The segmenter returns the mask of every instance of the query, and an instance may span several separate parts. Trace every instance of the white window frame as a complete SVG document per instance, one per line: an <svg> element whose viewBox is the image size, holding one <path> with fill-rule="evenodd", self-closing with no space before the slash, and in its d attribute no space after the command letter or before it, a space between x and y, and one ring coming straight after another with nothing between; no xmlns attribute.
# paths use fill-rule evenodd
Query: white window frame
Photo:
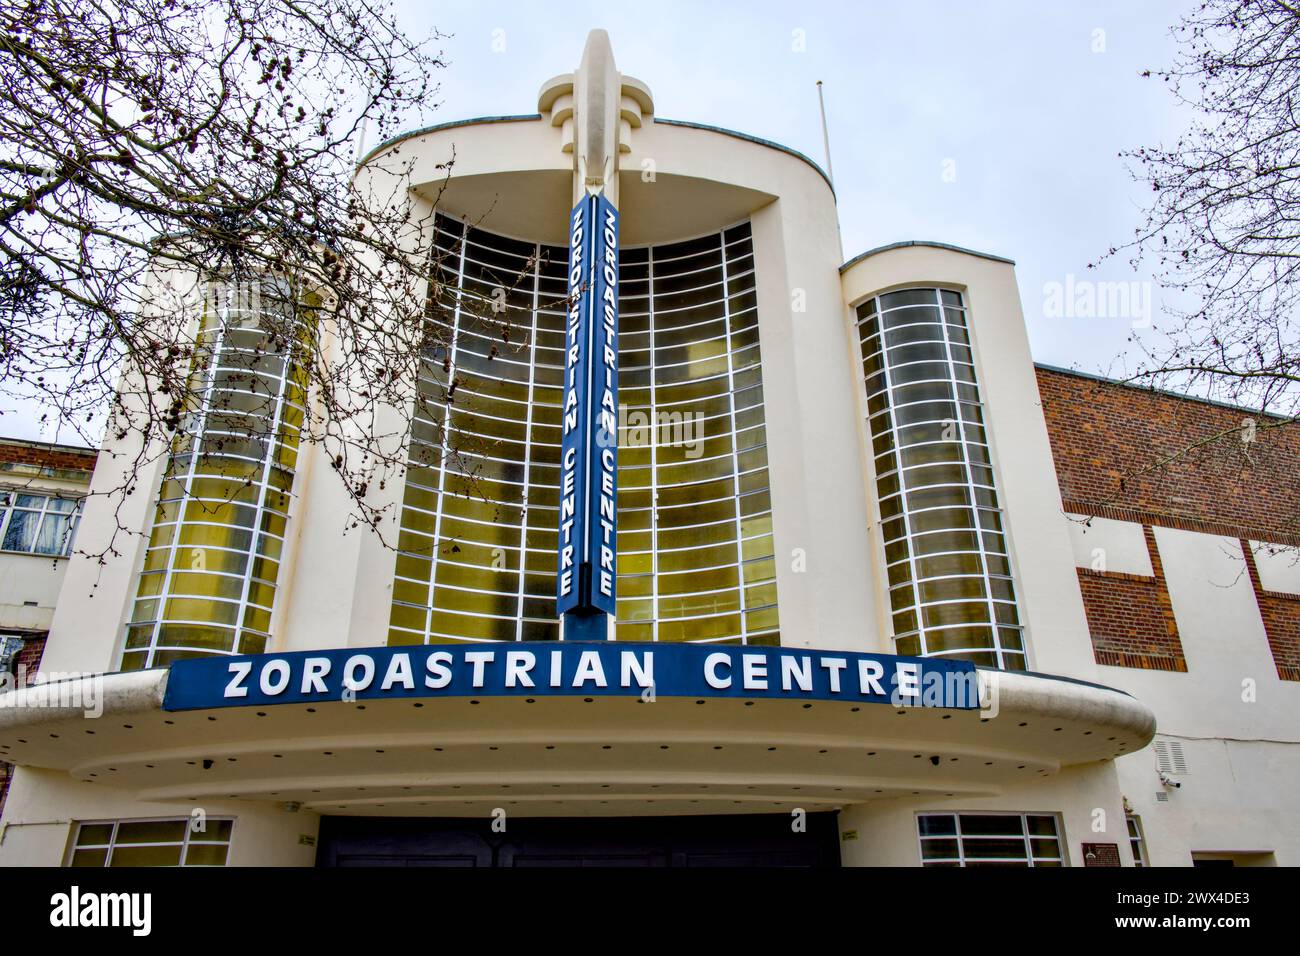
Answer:
<svg viewBox="0 0 1300 956"><path fill-rule="evenodd" d="M865 376L865 357L858 360L860 391L866 416L868 451L873 464L887 455L893 462L885 469L876 472L873 487L877 502L897 498L904 536L886 541L883 532L891 519L881 519L878 558L886 571L884 585L893 641L916 638L922 657L949 658L970 654L992 654L999 669L1031 670L1029 640L1011 539L1000 470L995 462L984 391L979 380L967 292L961 287L922 284L889 289L863 298L853 309L854 332L860 347L867 346L880 363L881 389L869 392L872 377ZM935 509L911 509L904 474L931 464L905 465L904 452L927 445L959 445L963 481L923 487L963 488L968 505L945 504ZM898 411L918 402L897 403L895 388L938 382L950 385L959 439L915 444L902 442L902 431L917 425L940 424L942 420L898 425ZM941 636L943 631L982 626L980 622L926 625L924 615L926 608L982 602L988 608L991 647L953 647L931 651L929 638ZM917 532L913 521L925 510L967 510L971 516L975 546L961 550L920 554L916 544L923 535L965 530L956 528ZM932 310L934 317L891 328L896 329L933 327L933 338L891 347L886 337L885 314L915 308ZM922 601L922 583L962 577L982 581L983 597ZM977 573L921 577L919 561L953 554L977 556L981 570ZM891 595L895 588L911 592L914 626L902 632L895 631ZM941 363L947 370L942 378L900 384L894 379L902 367ZM890 352L918 343L942 346L943 358L923 361L896 362ZM995 514L1003 544L1002 553L990 549L985 536L990 530L981 520L984 513ZM884 297L907 292L930 294L931 301L884 308ZM972 439L963 406L979 409L982 439ZM955 340L947 312L959 312L966 342ZM887 546L899 543L906 543L906 556L891 562L887 560ZM895 586L888 570L904 564L908 569L908 581ZM888 495L880 494L879 479L893 475L900 487ZM999 622L998 606L1011 606L1017 619L1014 625ZM1012 596L1007 600L994 596L994 579L1006 582ZM1019 634L1020 648L1007 647L1002 636L1006 630ZM889 437L892 450L876 454L874 442L880 437ZM1004 559L1010 572L1004 575L990 571L990 562ZM875 345L863 331L871 318L878 323ZM885 396L885 408L873 414L869 402L877 395ZM976 481L976 468L986 468L991 476L987 483ZM988 491L994 505L980 504L980 491ZM971 381L964 380L957 372L958 367L970 369ZM959 297L956 305L944 300L945 292ZM968 386L975 398L963 397L962 385ZM861 312L870 302L875 310L865 317ZM971 352L970 358L958 358L961 347ZM888 420L888 429L875 424ZM982 451L985 463L976 460Z"/></svg>
<svg viewBox="0 0 1300 956"><path fill-rule="evenodd" d="M111 867L113 854L117 846L117 838L120 825L142 823L170 823L181 822L185 824L184 835L178 845L175 841L160 841L152 843L132 843L123 845L131 848L173 846L180 845L179 867L184 867L190 845L202 845L225 846L228 854L222 867L229 865L229 850L233 843L235 818L229 816L209 817L206 824L225 822L231 823L230 839L223 840L192 839L192 817L163 816L159 817L75 820L76 829L72 836L64 866L70 867L77 851L107 849L104 868ZM112 826L108 843L79 845L78 840L82 828L91 826Z"/></svg>
<svg viewBox="0 0 1300 956"><path fill-rule="evenodd" d="M1023 862L1027 869L1036 866L1031 839L1045 839L1028 833L1027 820L1028 816L1047 817L1053 820L1056 830L1055 837L1059 854L1059 858L1036 857L1045 862L1059 863L1062 868L1069 865L1068 845L1066 841L1063 821L1059 813L1051 811L934 810L936 811L916 811L914 826L917 839L918 861L923 868L927 863L923 851L924 843L940 840L955 840L957 845L957 857L955 861L960 868L967 868L963 839L982 839L978 836L964 837L961 831L961 816L999 816L1019 818L1021 827L1021 838L1024 842L1025 854ZM922 836L920 822L923 817L951 817L956 819L955 833L951 835ZM989 839L1014 839L1014 836L997 836ZM1000 862L996 860L981 859L979 863ZM1022 862L1018 859L1008 859L1002 862ZM929 861L933 865L940 861Z"/></svg>
<svg viewBox="0 0 1300 956"><path fill-rule="evenodd" d="M70 556L82 515L83 496L64 495L57 492L24 488L0 487L0 553L33 555L44 558L66 558ZM47 515L65 516L69 518L69 531L61 551L57 553L49 553L32 550L3 548L3 544L14 511L37 514L39 518L35 538L39 539L40 531ZM41 497L42 501L39 511L27 506L17 506L17 498L21 496ZM73 509L67 512L50 511L49 504L53 500L72 501Z"/></svg>
<svg viewBox="0 0 1300 956"><path fill-rule="evenodd" d="M1134 862L1134 866L1138 868L1146 868L1150 866L1148 845L1139 815L1134 813L1127 813L1125 816L1129 842Z"/></svg>
<svg viewBox="0 0 1300 956"><path fill-rule="evenodd" d="M664 258L662 245L628 247L644 254L645 277L628 281L644 286L645 304L635 311L622 311L620 318L645 318L646 330L630 334L645 336L646 347L630 350L645 354L647 365L620 364L621 371L647 373L648 412L653 423L663 411L688 411L697 400L725 402L726 410L710 416L708 421L725 423L728 429L708 436L731 441L730 451L705 458L663 462L657 441L650 444L649 469L649 484L639 487L649 499L647 526L635 532L649 535L650 548L620 552L648 560L650 571L620 574L619 579L650 578L648 593L620 597L620 623L647 628L646 641L660 641L662 629L734 616L738 619L738 633L709 638L692 638L685 642L705 643L737 640L743 644L760 643L779 632L779 625L763 621L760 614L778 609L777 576L762 577L764 562L777 563L763 543L772 539L771 529L745 534L746 523L771 517L772 507L746 511L746 498L771 492L770 462L746 468L751 459L767 453L765 403L740 404L761 386L761 362L741 367L741 357L761 354L757 305L739 306L736 301L756 294L750 219L682 241L715 240L718 244L687 255ZM525 639L531 625L554 625L554 619L535 616L526 603L535 596L528 584L547 575L535 567L554 562L555 548L530 545L530 531L556 528L559 508L527 501L530 488L544 488L531 468L535 446L559 449L559 444L538 440L535 395L539 387L557 388L539 376L562 371L564 350L538 344L539 337L560 331L544 327L538 315L564 321L546 284L565 280L543 274L540 265L549 248L545 243L531 243L532 269L521 275L516 291L531 298L531 306L517 306L522 329L531 326L531 353L527 363L501 355L491 361L512 366L511 383L529 396L515 419L485 409L448 406L416 420L442 434L451 431L459 413L521 425L524 437L507 440L520 448L521 458L501 457L476 450L457 449L452 461L436 466L437 476L428 486L408 476L407 487L429 492L433 502L426 507L402 502L402 527L435 542L429 552L414 555L430 563L426 578L396 574L394 581L428 591L423 603L395 598L391 604L415 619L388 629L424 643L439 640L466 642ZM475 227L446 218L437 226L434 247L443 260L438 267L439 282L449 294L444 313L431 320L447 335L446 371L420 379L436 388L440 376L453 380L463 358L478 363L489 339L472 326L464 301L488 302L473 289L475 266L507 270L515 267L491 265L476 258L476 249L488 249L495 256L509 256L521 269L529 257L482 245L472 236ZM452 502L459 499L447 482L460 471L455 462L468 462L471 475L475 465L522 465L523 483L494 473L486 476L491 482L521 489L521 503L509 503L525 512L518 522L518 543L494 540L503 523L460 514ZM489 570L479 562L449 559L443 544L448 520L463 528L491 528L484 540L462 537L477 549L502 549L518 567L493 568L518 577L480 587L439 579L439 567L461 565L469 572ZM722 370L673 382L656 381L656 370L690 367L692 361L654 365L656 348L688 349L707 342L724 343L725 349L707 359L718 363ZM514 599L513 614L439 606L434 592L442 590ZM661 511L734 501L734 514L713 522L665 527ZM737 584L709 590L664 594L663 583L687 575L736 568ZM730 485L723 497L659 506L659 492L714 481ZM668 548L669 534L691 528L723 524L734 527L734 538ZM735 546L735 557L704 566L663 570L676 554ZM468 621L467 628L484 621L514 622L513 638L471 638L438 621ZM715 478L663 481L659 469L712 462L730 466ZM716 305L719 315L698 322L656 330L656 316ZM682 295L701 289L717 288L717 300L669 309L655 308L656 295ZM724 334L705 339L687 339L669 347L656 345L656 336L712 324L723 326ZM703 399L662 400L665 390L709 381L717 382L726 389ZM718 280L666 292L660 285L695 273L718 273ZM666 264L708 257L708 265L685 273L664 269ZM695 600L700 607L688 614L662 614L673 602ZM405 525L407 515L432 520L432 533ZM762 428L763 441L741 447L738 436ZM735 595L735 607L717 611L718 594ZM762 487L744 491L745 481L761 474L767 477ZM526 512L551 517L548 524L530 524ZM459 387L458 395L477 396L472 380ZM493 402L522 407L520 399L493 396ZM649 616L626 617L629 608L647 608ZM738 427L756 412L762 413L762 421ZM498 440L469 428L461 434ZM741 337L751 332L756 339L746 345ZM744 283L740 291L729 291L732 283ZM745 318L743 328L733 328L733 321ZM495 235L492 241L513 239L508 235ZM747 548L760 553L745 558ZM755 572L755 580L747 580L747 571ZM412 450L424 440L412 439ZM756 374L759 381L742 384Z"/></svg>

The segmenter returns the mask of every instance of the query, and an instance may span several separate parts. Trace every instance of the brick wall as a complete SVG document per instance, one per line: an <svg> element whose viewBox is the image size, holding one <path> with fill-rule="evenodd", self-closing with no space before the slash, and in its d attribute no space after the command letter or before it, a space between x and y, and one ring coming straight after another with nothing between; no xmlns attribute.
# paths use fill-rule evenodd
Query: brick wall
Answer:
<svg viewBox="0 0 1300 956"><path fill-rule="evenodd" d="M1258 428L1255 441L1246 445L1235 437L1179 455L1196 442L1239 426L1247 414L1239 410L1039 367L1038 383L1063 499L1093 514L1106 508L1163 519L1145 522L1169 526L1169 519L1182 518L1192 524L1232 529L1230 536L1300 544L1300 427ZM1180 456L1166 466L1156 467L1170 456Z"/></svg>
<svg viewBox="0 0 1300 956"><path fill-rule="evenodd" d="M1083 568L1077 569L1096 660L1101 664L1182 672L1188 670L1152 528L1146 525L1144 531L1154 573L1152 577L1123 573L1097 571Z"/></svg>
<svg viewBox="0 0 1300 956"><path fill-rule="evenodd" d="M1187 669L1151 527L1169 527L1228 537L1300 545L1300 426L1257 427L1254 442L1243 443L1239 436L1245 411L1041 367L1037 378L1064 506L1070 512L1142 524L1156 577L1152 578L1078 570L1096 658L1102 664L1170 670ZM1283 679L1300 680L1300 597L1263 591L1252 560L1248 567L1278 672ZM1238 433L1224 440L1206 441L1229 430Z"/></svg>
<svg viewBox="0 0 1300 956"><path fill-rule="evenodd" d="M93 470L98 453L89 449L83 450L65 446L0 439L0 463L13 463L30 465L43 468L89 471Z"/></svg>
<svg viewBox="0 0 1300 956"><path fill-rule="evenodd" d="M24 645L11 664L14 673L21 673L20 668L25 666L25 675L28 680L38 671L42 659L47 636L41 635L25 639ZM2 814L9 787L13 768L9 763L0 762L0 812Z"/></svg>
<svg viewBox="0 0 1300 956"><path fill-rule="evenodd" d="M34 676L39 669L47 639L46 635L26 637L23 647L15 657L12 666L15 673L20 673L20 668L24 668L28 679Z"/></svg>
<svg viewBox="0 0 1300 956"><path fill-rule="evenodd" d="M1285 680L1300 681L1300 595L1267 591L1263 588L1252 550L1248 541L1242 540L1240 544L1246 559L1246 567L1263 619L1279 677Z"/></svg>

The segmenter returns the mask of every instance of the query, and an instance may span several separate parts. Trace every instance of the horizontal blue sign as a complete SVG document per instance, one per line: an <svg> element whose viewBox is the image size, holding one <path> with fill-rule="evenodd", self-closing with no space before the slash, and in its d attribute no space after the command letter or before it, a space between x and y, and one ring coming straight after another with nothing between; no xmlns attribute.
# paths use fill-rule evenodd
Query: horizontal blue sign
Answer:
<svg viewBox="0 0 1300 956"><path fill-rule="evenodd" d="M502 642L342 649L179 660L171 664L163 707L170 711L336 701L504 696L519 697L617 696L824 700L954 709L978 709L979 699L976 669L970 662L791 648L619 642Z"/></svg>

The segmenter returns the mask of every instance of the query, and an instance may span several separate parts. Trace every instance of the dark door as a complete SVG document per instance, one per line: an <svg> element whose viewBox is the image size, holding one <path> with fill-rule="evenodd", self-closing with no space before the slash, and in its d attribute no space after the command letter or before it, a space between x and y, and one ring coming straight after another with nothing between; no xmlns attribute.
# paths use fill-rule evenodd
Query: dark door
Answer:
<svg viewBox="0 0 1300 956"><path fill-rule="evenodd" d="M836 818L834 813L808 814L806 832L792 832L790 815L759 815L607 818L556 818L508 819L505 833L493 833L490 820L396 818L322 817L317 866L652 867L780 866L785 867L833 867L839 865Z"/></svg>

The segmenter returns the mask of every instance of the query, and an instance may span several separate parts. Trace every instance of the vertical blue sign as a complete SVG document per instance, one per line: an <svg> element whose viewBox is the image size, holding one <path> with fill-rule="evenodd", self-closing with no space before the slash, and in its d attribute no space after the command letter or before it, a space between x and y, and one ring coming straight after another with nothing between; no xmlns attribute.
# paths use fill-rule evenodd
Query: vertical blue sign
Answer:
<svg viewBox="0 0 1300 956"><path fill-rule="evenodd" d="M557 609L568 621L585 620L577 629L585 636L604 637L604 614L616 614L616 554L618 318L618 211L603 195L583 197L570 215L569 308L566 324L557 569ZM599 613L599 622L589 619Z"/></svg>
<svg viewBox="0 0 1300 956"><path fill-rule="evenodd" d="M586 319L592 257L590 247L591 226L590 197L584 197L572 211L570 225L568 286L568 311L565 328L565 347L557 569L557 611L563 615L581 604L581 560L586 547L585 494L585 412L588 402L586 367L589 348L589 323Z"/></svg>

